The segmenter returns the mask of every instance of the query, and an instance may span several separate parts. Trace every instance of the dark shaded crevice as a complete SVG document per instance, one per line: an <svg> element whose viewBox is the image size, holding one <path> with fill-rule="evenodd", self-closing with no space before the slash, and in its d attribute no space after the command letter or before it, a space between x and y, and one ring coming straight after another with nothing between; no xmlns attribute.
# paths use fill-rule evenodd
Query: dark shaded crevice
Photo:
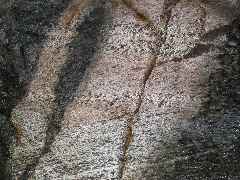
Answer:
<svg viewBox="0 0 240 180"><path fill-rule="evenodd" d="M201 56L203 53L208 52L215 46L211 44L197 44L195 47L190 50L190 52L183 56L183 59L194 58Z"/></svg>
<svg viewBox="0 0 240 180"><path fill-rule="evenodd" d="M221 26L212 30L211 31L206 33L202 35L201 40L204 41L210 41L217 37L218 36L224 35L229 29L229 25L225 25Z"/></svg>
<svg viewBox="0 0 240 180"><path fill-rule="evenodd" d="M98 48L99 43L101 43L102 39L102 32L107 15L107 9L103 6L99 5L99 7L94 8L89 14L84 17L84 21L77 27L77 34L69 45L69 51L67 60L61 69L59 80L59 82L55 89L56 98L55 101L55 108L52 114L49 118L49 122L46 134L46 138L44 147L41 154L39 158L35 160L32 164L27 165L26 171L22 174L21 179L24 180L28 179L31 176L39 162L39 159L47 153L49 152L52 144L55 140L56 135L60 132L62 122L66 106L71 103L78 88L83 79L85 72L87 68L90 64L91 60Z"/></svg>
<svg viewBox="0 0 240 180"><path fill-rule="evenodd" d="M175 7L180 1L181 0L174 0L170 2L169 1L165 1L165 11L163 16L166 18L163 37L159 37L155 43L156 49L157 50L153 50L153 56L150 60L149 64L144 74L141 91L139 97L135 111L133 113L128 119L126 123L124 140L123 141L123 155L121 159L120 160L121 162L118 177L119 179L123 179L124 171L126 164L128 160L128 153L129 147L132 141L133 135L133 126L134 120L137 116L138 115L143 102L145 91L146 84L150 77L153 71L157 64L157 59L160 53L160 50L165 43L167 38L168 29L170 18L171 20L172 11ZM154 27L154 25L151 26Z"/></svg>
<svg viewBox="0 0 240 180"><path fill-rule="evenodd" d="M204 54L205 53L207 53L216 46L212 45L214 44L197 44L195 47L190 50L191 51L179 58L177 56L170 61L179 62L185 59L194 58L198 57Z"/></svg>
<svg viewBox="0 0 240 180"><path fill-rule="evenodd" d="M240 21L240 17L236 17L232 22L227 25L222 26L204 34L202 36L199 42L196 42L196 46L189 51L191 52L189 52L182 57L177 57L172 59L171 61L181 61L185 59L194 58L198 57L204 54L205 53L209 53L211 50L218 49L218 50L224 52L222 53L228 54L230 48L234 48L240 45L239 44L235 42L240 38L240 27L239 25L235 25ZM233 45L226 43L219 45L210 44L209 42L213 41L214 39L220 36L224 36L222 35L226 35L229 40L229 42L234 42L237 44Z"/></svg>

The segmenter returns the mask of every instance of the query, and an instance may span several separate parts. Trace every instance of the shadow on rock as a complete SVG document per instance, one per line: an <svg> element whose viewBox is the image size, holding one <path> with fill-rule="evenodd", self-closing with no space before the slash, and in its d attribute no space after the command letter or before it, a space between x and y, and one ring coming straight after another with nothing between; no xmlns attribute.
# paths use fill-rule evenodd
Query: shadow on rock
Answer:
<svg viewBox="0 0 240 180"><path fill-rule="evenodd" d="M185 129L180 130L180 136L173 140L167 143L162 147L158 149L159 155L154 162L148 162L151 168L146 169L143 173L143 177L156 177L162 179L240 179L240 119L240 65L240 22L238 17L228 25L223 27L224 31L219 31L213 30L204 36L213 38L225 34L227 38L227 41L215 47L212 51L217 50L218 54L216 57L221 65L221 68L218 69L216 73L212 74L209 80L209 90L208 95L209 101L204 104L201 111L197 116L190 120L190 125Z"/></svg>

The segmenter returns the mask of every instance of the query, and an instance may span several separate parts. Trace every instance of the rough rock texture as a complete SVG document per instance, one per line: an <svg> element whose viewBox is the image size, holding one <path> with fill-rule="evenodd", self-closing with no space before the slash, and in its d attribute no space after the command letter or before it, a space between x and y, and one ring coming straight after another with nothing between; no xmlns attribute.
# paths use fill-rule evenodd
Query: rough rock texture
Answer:
<svg viewBox="0 0 240 180"><path fill-rule="evenodd" d="M236 0L68 0L0 0L0 179L176 179L240 179L240 112L240 2Z"/></svg>

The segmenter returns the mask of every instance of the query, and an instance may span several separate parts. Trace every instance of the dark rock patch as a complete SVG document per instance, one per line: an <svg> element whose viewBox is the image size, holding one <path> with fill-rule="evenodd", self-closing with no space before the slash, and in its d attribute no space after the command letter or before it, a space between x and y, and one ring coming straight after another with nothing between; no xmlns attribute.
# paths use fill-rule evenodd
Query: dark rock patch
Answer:
<svg viewBox="0 0 240 180"><path fill-rule="evenodd" d="M41 46L41 42L43 42L46 36L45 34L48 30L57 20L60 14L68 4L69 0L60 0L49 1L45 0L37 1L21 0L7 1L1 0L0 3L0 111L1 115L0 119L1 123L0 132L0 158L1 162L0 166L0 179L8 179L8 176L6 172L6 163L9 156L8 148L9 144L9 138L14 135L15 130L13 125L10 121L10 115L12 110L26 93L26 87L30 80L36 65Z"/></svg>
<svg viewBox="0 0 240 180"><path fill-rule="evenodd" d="M105 7L101 6L92 10L89 14L84 17L84 21L79 25L77 29L78 35L74 39L69 45L70 52L69 53L67 62L62 66L60 77L60 81L56 88L56 95L57 93L56 102L57 105L51 118L51 121L49 125L48 133L47 144L51 142L53 137L59 132L60 128L61 121L63 117L66 105L73 100L74 94L82 80L86 70L88 66L91 62L91 59L95 53L101 40L101 31L103 27L105 21L106 15L106 11Z"/></svg>
<svg viewBox="0 0 240 180"><path fill-rule="evenodd" d="M209 80L209 84L208 101L204 104L202 109L198 116L194 117L191 121L191 124L185 130L181 130L180 137L176 137L176 139L166 143L165 146L158 149L159 155L154 162L149 163L151 168L150 168L143 173L145 177L161 177L161 179L240 179L240 173L240 116L239 112L240 108L240 80L240 40L239 35L240 31L238 18L228 25L223 27L224 31L225 32L213 30L215 33L210 32L208 37L221 35L224 33L227 37L227 41L223 44L217 45L215 48L219 51L217 58L222 67L218 69L216 73L212 74ZM151 167L152 163L157 163L160 165Z"/></svg>

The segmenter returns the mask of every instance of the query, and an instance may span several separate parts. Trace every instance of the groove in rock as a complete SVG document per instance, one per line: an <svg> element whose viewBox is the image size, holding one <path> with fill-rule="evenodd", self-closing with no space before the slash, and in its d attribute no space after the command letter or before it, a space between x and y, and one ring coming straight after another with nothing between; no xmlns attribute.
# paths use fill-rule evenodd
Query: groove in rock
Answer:
<svg viewBox="0 0 240 180"><path fill-rule="evenodd" d="M123 3L132 11L133 11L136 18L142 21L150 21L150 20L147 14L143 12L140 12L134 5L131 0L122 0Z"/></svg>
<svg viewBox="0 0 240 180"><path fill-rule="evenodd" d="M157 57L159 56L161 47L165 44L167 37L167 33L170 19L172 15L172 11L176 5L181 1L177 0L170 5L165 8L166 12L165 11L165 16L167 17L164 28L164 37L162 38L158 38L155 45L158 50L159 51L153 52L153 56L144 74L143 81L143 83L136 108L132 115L128 118L125 130L125 134L123 144L123 155L119 171L119 176L118 174L119 179L123 179L124 171L128 158L128 153L129 147L132 141L133 135L133 128L134 118L138 115L143 102L145 92L145 88L146 84L150 77L157 63Z"/></svg>
<svg viewBox="0 0 240 180"><path fill-rule="evenodd" d="M196 42L196 46L192 49L186 54L182 57L176 58L170 61L178 62L183 60L184 59L193 58L198 57L205 53L207 53L212 50L210 49L216 48L222 51L227 54L229 52L225 51L224 52L224 48L220 46L217 46L211 43L212 40L218 36L227 35L228 38L232 40L236 40L238 37L236 36L239 36L240 38L240 33L238 33L240 28L236 26L240 19L240 15L229 24L228 25L224 25L211 31L204 34L202 36L199 42ZM236 30L236 32L231 32L234 30Z"/></svg>
<svg viewBox="0 0 240 180"><path fill-rule="evenodd" d="M68 8L67 12L64 18L63 19L63 24L65 28L68 28L71 24L73 20L77 15L80 9L80 6L87 0L77 0L75 1L71 4L70 5Z"/></svg>

